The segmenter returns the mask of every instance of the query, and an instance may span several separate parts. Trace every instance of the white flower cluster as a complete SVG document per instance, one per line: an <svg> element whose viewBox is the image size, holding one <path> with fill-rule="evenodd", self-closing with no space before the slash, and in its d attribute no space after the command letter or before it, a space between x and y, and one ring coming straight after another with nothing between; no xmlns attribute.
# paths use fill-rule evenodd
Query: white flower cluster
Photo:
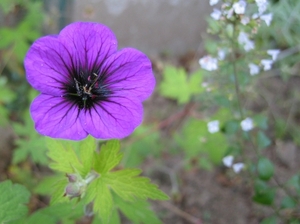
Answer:
<svg viewBox="0 0 300 224"><path fill-rule="evenodd" d="M266 26L270 26L273 17L272 13L264 14L266 11L269 5L268 0L255 0L257 6L258 12L252 15L251 19L250 20L250 17L246 15L247 1L245 0L240 0L231 4L227 3L223 3L221 7L223 9L221 10L214 8L212 14L211 12L211 17L215 20L219 20L223 17L228 19L232 17L234 13L238 15L240 15L241 22L243 25L247 25L250 21L252 19L255 20L259 20L257 19L264 21L268 25ZM218 0L210 0L210 4L211 6L215 5L220 1Z"/></svg>
<svg viewBox="0 0 300 224"><path fill-rule="evenodd" d="M207 55L199 59L199 63L201 67L202 68L208 71L213 71L218 69L218 61L224 60L227 54L226 49L219 49L218 52L218 58L215 58L209 55Z"/></svg>
<svg viewBox="0 0 300 224"><path fill-rule="evenodd" d="M234 158L232 155L229 155L227 156L222 159L224 166L228 167L228 168L232 167L234 172L237 173L241 172L244 167L245 167L244 163L241 163L241 162L233 164Z"/></svg>
<svg viewBox="0 0 300 224"><path fill-rule="evenodd" d="M263 59L261 60L259 65L253 64L255 63L249 63L248 66L250 71L250 75L254 75L259 74L260 70L260 65L264 71L267 71L271 69L273 64L277 59L280 52L280 50L278 49L269 49L271 50L267 50L267 54L271 56L273 58L271 59Z"/></svg>
<svg viewBox="0 0 300 224"><path fill-rule="evenodd" d="M218 69L218 61L217 59L210 56L211 55L207 55L199 59L199 63L202 68L208 71L213 71Z"/></svg>
<svg viewBox="0 0 300 224"><path fill-rule="evenodd" d="M207 127L208 127L208 131L212 134L218 132L219 132L219 121L217 120L212 121L208 122Z"/></svg>
<svg viewBox="0 0 300 224"><path fill-rule="evenodd" d="M211 17L215 20L221 20L230 19L235 14L238 19L240 20L241 24L245 26L251 22L256 21L257 27L260 25L260 21L265 21L268 27L271 23L273 17L272 13L266 13L269 4L268 0L255 0L255 3L248 3L247 0L236 0L231 3L226 2L221 4L221 9L213 8L213 12L211 13ZM270 70L280 51L276 49L272 50L268 50L267 53L271 55L272 59L263 59L257 64L252 62L248 64L249 69L251 75L255 75L260 73L261 69L265 71ZM218 69L218 61L225 59L226 55L226 49L219 49L217 58L207 55L199 59L199 63L202 68L208 71L213 71ZM237 40L240 46L247 52L255 49L255 42L251 38L250 34L249 34L244 31L240 31L239 35ZM247 6L252 4L256 4L257 8L257 13L254 13L252 16L248 13L251 9L247 11ZM210 0L209 3L212 7L213 6L219 3L219 0ZM252 33L256 33L255 27L252 31Z"/></svg>
<svg viewBox="0 0 300 224"><path fill-rule="evenodd" d="M246 119L242 120L240 124L243 131L247 132L253 129L254 128L254 124L252 119L248 117Z"/></svg>
<svg viewBox="0 0 300 224"><path fill-rule="evenodd" d="M250 40L248 34L242 31L239 34L238 39L238 43L243 46L245 51L247 52L255 48L255 46L254 41Z"/></svg>
<svg viewBox="0 0 300 224"><path fill-rule="evenodd" d="M240 20L241 24L246 25L253 21L257 22L257 27L261 23L258 21L264 21L269 27L273 18L272 13L266 13L269 4L268 0L254 0L257 7L257 13L254 13L252 16L246 13L248 4L246 0L236 0L231 3L223 3L221 6L221 10L214 8L211 16L214 20L229 19L233 16L234 12ZM275 49L271 49L267 51L267 54L271 56L271 59L265 58L256 63L252 62L248 64L250 75L255 75L259 74L261 70L266 71L270 70L273 64L276 60L281 50ZM219 50L218 54L218 58L214 58L210 56L205 56L199 60L200 66L204 69L211 71L218 69L218 60L222 60L225 58L226 54ZM240 31L238 38L238 42L243 48L246 52L248 52L255 49L255 42L251 39L250 35L244 31ZM220 0L210 0L209 3L212 6L217 4ZM256 30L254 29L251 34L256 33Z"/></svg>

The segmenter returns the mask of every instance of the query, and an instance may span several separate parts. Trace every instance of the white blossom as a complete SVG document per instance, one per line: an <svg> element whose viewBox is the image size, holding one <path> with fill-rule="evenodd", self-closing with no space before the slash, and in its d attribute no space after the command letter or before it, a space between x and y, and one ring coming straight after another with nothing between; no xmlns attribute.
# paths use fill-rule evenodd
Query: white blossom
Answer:
<svg viewBox="0 0 300 224"><path fill-rule="evenodd" d="M252 15L252 19L256 19L254 20L258 19L260 15L257 13L255 13Z"/></svg>
<svg viewBox="0 0 300 224"><path fill-rule="evenodd" d="M241 122L241 126L242 130L247 132L248 131L252 130L254 127L253 120L250 118L248 117L242 121Z"/></svg>
<svg viewBox="0 0 300 224"><path fill-rule="evenodd" d="M208 55L206 56L205 56L199 59L199 63L202 68L208 71L210 71L217 70L218 68L218 61L217 59L212 57Z"/></svg>
<svg viewBox="0 0 300 224"><path fill-rule="evenodd" d="M222 12L219 10L214 8L212 13L209 15L215 20L219 20L221 18Z"/></svg>
<svg viewBox="0 0 300 224"><path fill-rule="evenodd" d="M268 1L266 0L255 0L258 8L259 14L260 14L264 13L267 9L268 5Z"/></svg>
<svg viewBox="0 0 300 224"><path fill-rule="evenodd" d="M270 14L265 14L260 16L260 19L264 21L265 21L266 25L269 26L270 26L273 16L272 13L268 13Z"/></svg>
<svg viewBox="0 0 300 224"><path fill-rule="evenodd" d="M278 49L269 49L271 50L267 50L267 55L268 53L271 57L272 55L272 59L274 62L277 58L280 52L280 50Z"/></svg>
<svg viewBox="0 0 300 224"><path fill-rule="evenodd" d="M255 48L255 44L254 41L251 41L248 36L248 34L242 31L239 33L238 40L239 44L243 45L244 48L247 52Z"/></svg>
<svg viewBox="0 0 300 224"><path fill-rule="evenodd" d="M232 17L234 11L232 7L231 8L227 10L226 7L227 9L230 5L228 3L224 3L222 6L223 11L226 16L228 19Z"/></svg>
<svg viewBox="0 0 300 224"><path fill-rule="evenodd" d="M255 46L254 41L248 40L250 41L247 41L244 45L245 52L246 50L247 52L255 48Z"/></svg>
<svg viewBox="0 0 300 224"><path fill-rule="evenodd" d="M232 166L234 159L235 158L231 155L229 155L227 156L222 159L223 165L224 163L224 166L228 167L228 168Z"/></svg>
<svg viewBox="0 0 300 224"><path fill-rule="evenodd" d="M232 167L235 173L239 173L244 167L244 163L235 163L235 165L234 163Z"/></svg>
<svg viewBox="0 0 300 224"><path fill-rule="evenodd" d="M213 120L215 121L211 121L207 123L208 131L213 134L214 133L218 132L219 130L219 121L217 120Z"/></svg>
<svg viewBox="0 0 300 224"><path fill-rule="evenodd" d="M242 31L239 33L238 40L239 44L241 44L241 45L245 43L245 42L249 40L248 35L248 34Z"/></svg>
<svg viewBox="0 0 300 224"><path fill-rule="evenodd" d="M244 14L245 12L247 3L243 0L239 0L241 1L234 3L232 7L235 13L238 14Z"/></svg>
<svg viewBox="0 0 300 224"><path fill-rule="evenodd" d="M251 76L258 74L259 74L260 70L259 66L253 63L249 63L248 66L250 71L250 75L253 75Z"/></svg>
<svg viewBox="0 0 300 224"><path fill-rule="evenodd" d="M209 4L212 6L218 3L219 0L210 0Z"/></svg>
<svg viewBox="0 0 300 224"><path fill-rule="evenodd" d="M243 16L241 20L241 22L243 25L247 25L250 21L250 18L247 16Z"/></svg>
<svg viewBox="0 0 300 224"><path fill-rule="evenodd" d="M263 59L262 58L261 63L263 67L263 70L266 71L270 70L272 68L273 60L267 59Z"/></svg>
<svg viewBox="0 0 300 224"><path fill-rule="evenodd" d="M218 52L218 59L220 60L224 60L226 56L226 52L225 49L219 49Z"/></svg>

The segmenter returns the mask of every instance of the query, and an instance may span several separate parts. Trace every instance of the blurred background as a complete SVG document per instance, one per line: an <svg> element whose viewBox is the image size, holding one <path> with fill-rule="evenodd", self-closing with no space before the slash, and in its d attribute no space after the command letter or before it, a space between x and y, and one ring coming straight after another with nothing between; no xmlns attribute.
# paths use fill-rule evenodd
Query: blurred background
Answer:
<svg viewBox="0 0 300 224"><path fill-rule="evenodd" d="M65 26L74 21L94 21L108 25L118 38L119 48L134 47L146 53L152 61L157 83L157 89L150 99L145 102L145 117L143 125L130 137L122 141L122 148L124 155L123 167L140 167L145 174L172 198L169 202L155 202L151 205L164 223L214 223L218 224L239 223L257 223L275 212L272 208L252 203L253 190L243 176L231 173L222 165L220 156L214 161L207 160L211 152L199 152L199 140L196 134L198 121L207 120L216 108L211 108L207 102L191 101L184 104L164 96L160 91L160 84L163 79L165 68L170 65L182 68L188 75L200 69L198 61L208 50L212 41L219 38L206 33L210 21L209 16L212 10L208 0L85 0L0 0L0 181L10 179L27 187L34 195L29 204L31 213L43 207L49 202L49 196L35 188L45 176L53 174L47 167L48 162L43 138L35 132L28 110L29 104L36 94L26 82L23 65L23 59L32 42L43 35L57 33ZM284 182L299 173L300 165L299 141L300 103L299 91L300 45L300 1L292 0L272 0L270 4L270 10L273 14L272 26L259 30L257 35L258 45L261 49L280 48L283 54L272 71L264 73L248 90L246 108L254 113L262 113L269 122L266 133L261 140L266 148L265 152L275 164L279 182ZM214 152L223 145L223 139L215 141ZM296 205L295 217L299 220L299 209ZM293 189L300 190L300 185L297 181ZM85 218L76 223L90 223ZM195 150L187 156L186 152L191 149ZM219 116L230 116L225 113ZM250 152L249 159L254 156ZM280 191L277 196L284 194Z"/></svg>

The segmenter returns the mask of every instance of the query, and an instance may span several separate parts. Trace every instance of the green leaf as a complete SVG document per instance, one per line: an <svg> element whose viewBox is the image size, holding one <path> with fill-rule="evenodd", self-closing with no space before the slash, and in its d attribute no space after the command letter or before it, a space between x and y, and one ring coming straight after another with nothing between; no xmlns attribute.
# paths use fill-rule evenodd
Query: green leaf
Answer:
<svg viewBox="0 0 300 224"><path fill-rule="evenodd" d="M48 166L52 169L66 173L75 173L79 172L82 177L84 177L85 171L83 165L80 163L71 143L66 141L61 141L49 138L46 138L46 140L47 146L49 150L47 155L51 158L53 162Z"/></svg>
<svg viewBox="0 0 300 224"><path fill-rule="evenodd" d="M204 91L204 88L202 86L203 74L202 70L199 70L194 73L190 75L189 82L188 81L190 95L197 94L198 94Z"/></svg>
<svg viewBox="0 0 300 224"><path fill-rule="evenodd" d="M160 92L163 96L178 100L178 103L185 103L189 101L189 91L187 81L187 76L183 68L179 69L176 68L171 66L167 66L164 70L163 75L164 78L160 86Z"/></svg>
<svg viewBox="0 0 300 224"><path fill-rule="evenodd" d="M49 206L38 210L28 217L26 221L26 224L37 224L35 223L52 224L61 223L62 220L66 221L62 223L64 223L68 220L73 222L70 223L74 223L74 220L78 219L83 216L83 206L84 206L82 202L79 203L72 201L70 202L61 203Z"/></svg>
<svg viewBox="0 0 300 224"><path fill-rule="evenodd" d="M163 80L161 83L159 88L161 95L177 100L179 104L187 103L190 99L193 94L197 94L202 92L205 89L201 86L202 80L202 71L200 70L191 75L189 79L188 80L188 75L186 73L183 68L176 68L172 66L166 66L163 73Z"/></svg>
<svg viewBox="0 0 300 224"><path fill-rule="evenodd" d="M51 199L50 204L53 205L61 202L65 202L69 200L68 199L67 197L63 197L64 193L65 193L65 189L68 183L67 178L61 178L52 185L52 192L50 192L51 194Z"/></svg>
<svg viewBox="0 0 300 224"><path fill-rule="evenodd" d="M16 97L16 96L15 92L12 91L7 84L8 82L6 78L2 77L0 77L0 103L5 103L7 104L12 102Z"/></svg>
<svg viewBox="0 0 300 224"><path fill-rule="evenodd" d="M150 204L146 201L142 200L138 200L131 202L125 201L121 198L114 194L114 200L116 204L116 205L122 212L132 223L137 224L143 223L146 224L160 224L162 223L155 214L150 208Z"/></svg>
<svg viewBox="0 0 300 224"><path fill-rule="evenodd" d="M136 169L124 169L122 170L107 174L102 178L105 178L105 182L113 189L116 194L120 196L123 200L132 201L136 198L142 199L144 200L148 198L155 200L168 200L169 198L167 195L157 188L157 185L151 184L150 179L143 177L138 177L142 170Z"/></svg>
<svg viewBox="0 0 300 224"><path fill-rule="evenodd" d="M97 156L94 169L101 174L105 174L119 164L123 156L120 152L119 154L120 146L120 144L118 140L111 140L106 143L106 144L102 146L100 152Z"/></svg>
<svg viewBox="0 0 300 224"><path fill-rule="evenodd" d="M224 156L228 147L228 143L226 138L224 134L220 132L212 134L209 133L209 134L206 139L206 140L207 141L202 144L204 145L199 147L203 147L208 155L210 160L215 164L219 164Z"/></svg>
<svg viewBox="0 0 300 224"><path fill-rule="evenodd" d="M16 148L13 153L13 164L17 164L24 161L29 157L31 158L33 162L44 165L48 165L48 159L46 155L45 138L37 133L34 128L34 124L28 111L24 115L24 124L14 123L13 122L13 127L15 132L19 137L20 138L15 140Z"/></svg>
<svg viewBox="0 0 300 224"><path fill-rule="evenodd" d="M54 188L58 182L63 181L65 184L67 179L66 177L61 175L62 174L56 175L58 174L51 176L47 176L42 179L33 190L34 192L34 193L42 195L49 195L54 191L53 187ZM63 194L62 192L61 196Z"/></svg>
<svg viewBox="0 0 300 224"><path fill-rule="evenodd" d="M228 147L228 143L226 137L223 133L219 132L213 134L208 132L207 122L202 120L190 119L187 123L183 129L182 133L175 136L177 142L184 150L188 159L191 159L195 157L199 157L199 153L200 154L208 155L209 161L215 164L219 164L224 156L225 153Z"/></svg>
<svg viewBox="0 0 300 224"><path fill-rule="evenodd" d="M256 202L260 204L266 205L270 205L274 203L273 202L275 197L275 189L269 187L266 183L266 182L260 180L256 180L255 183L255 193L252 199Z"/></svg>
<svg viewBox="0 0 300 224"><path fill-rule="evenodd" d="M93 166L94 153L96 148L96 142L94 138L90 136L87 137L87 138L80 142L79 146L80 154L80 158L81 162L83 165L82 172L84 178L91 170L91 169Z"/></svg>
<svg viewBox="0 0 300 224"><path fill-rule="evenodd" d="M160 137L159 132L155 132L151 131L151 127L140 125L128 139L129 140L125 142L126 147L124 147L124 156L122 160L122 165L123 165L128 168L131 167L136 167L140 165L146 158L152 156L157 158L160 154Z"/></svg>
<svg viewBox="0 0 300 224"><path fill-rule="evenodd" d="M234 134L239 130L239 126L240 126L238 121L234 120L230 120L226 122L225 125L225 132L230 135Z"/></svg>
<svg viewBox="0 0 300 224"><path fill-rule="evenodd" d="M285 209L288 208L295 208L297 206L297 202L295 201L296 200L288 196L287 196L283 198L281 202L281 208Z"/></svg>
<svg viewBox="0 0 300 224"><path fill-rule="evenodd" d="M253 117L254 123L260 128L266 130L268 127L268 117L264 115L259 114L254 116Z"/></svg>
<svg viewBox="0 0 300 224"><path fill-rule="evenodd" d="M175 139L181 148L183 148L186 155L189 159L199 155L199 153L204 151L205 150L201 147L199 146L206 141L206 136L208 135L207 124L205 121L201 120L193 119L189 119L187 123L185 125L182 131L176 135L175 134Z"/></svg>
<svg viewBox="0 0 300 224"><path fill-rule="evenodd" d="M145 200L146 198L162 200L167 200L168 196L158 189L156 185L150 183L150 179L143 177L137 177L142 171L135 169L125 169L113 172L109 172L120 162L123 154L119 153L120 145L119 141L115 140L111 140L101 147L100 153L95 156L94 170L99 171L99 177L90 184L88 185L84 199L86 203L94 201L94 212L99 215L103 223L108 223L110 220L113 213L114 205L110 189L112 190L124 200L131 201L136 199L136 198Z"/></svg>
<svg viewBox="0 0 300 224"><path fill-rule="evenodd" d="M113 201L112 196L106 181L102 178L98 178L98 179L91 183L88 187L87 194L85 200L85 201L89 203L89 202L94 201L94 205L93 210L95 213L99 215L103 223L109 223L113 210Z"/></svg>
<svg viewBox="0 0 300 224"><path fill-rule="evenodd" d="M258 161L257 168L258 174L260 179L264 180L268 180L273 176L274 172L274 167L271 161L268 159L264 157L260 157Z"/></svg>
<svg viewBox="0 0 300 224"><path fill-rule="evenodd" d="M269 138L263 133L265 132L259 131L257 135L257 142L259 149L261 149L265 148L271 144L271 142Z"/></svg>
<svg viewBox="0 0 300 224"><path fill-rule="evenodd" d="M23 204L27 204L29 201L30 196L30 192L23 186L18 184L12 184L12 182L8 180L1 183L0 184L0 193L1 191L0 200L0 223L4 223L19 219L26 216L28 210L26 206Z"/></svg>
<svg viewBox="0 0 300 224"><path fill-rule="evenodd" d="M273 216L271 217L269 217L264 219L259 223L262 224L277 224L278 222L277 223L277 218Z"/></svg>
<svg viewBox="0 0 300 224"><path fill-rule="evenodd" d="M292 176L287 183L288 183L289 187L290 186L297 191L297 192L300 196L300 178L299 174L295 174L297 175Z"/></svg>

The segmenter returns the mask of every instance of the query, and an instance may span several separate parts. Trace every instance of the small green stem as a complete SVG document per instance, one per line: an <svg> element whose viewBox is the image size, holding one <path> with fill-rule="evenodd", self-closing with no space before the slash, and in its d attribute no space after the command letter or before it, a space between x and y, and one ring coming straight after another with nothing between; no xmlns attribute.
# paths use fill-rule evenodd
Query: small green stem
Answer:
<svg viewBox="0 0 300 224"><path fill-rule="evenodd" d="M238 107L238 108L240 115L240 119L243 120L244 116L243 111L241 105L241 96L239 86L239 82L238 78L236 65L235 61L235 59L236 61L235 56L234 56L233 57L233 63L232 61L233 66L234 82L235 87L235 91ZM235 52L233 52L233 55L236 55L235 54Z"/></svg>
<svg viewBox="0 0 300 224"><path fill-rule="evenodd" d="M234 37L236 37L236 27L234 23L233 25L234 29L233 33L233 37L231 42L232 48L232 52L231 56L233 69L234 81L235 91L238 107L238 109L240 114L240 118L242 121L244 117L243 112L241 105L241 97L239 85L239 81L237 72L236 59L237 61L236 54L236 45L235 40L238 39Z"/></svg>

